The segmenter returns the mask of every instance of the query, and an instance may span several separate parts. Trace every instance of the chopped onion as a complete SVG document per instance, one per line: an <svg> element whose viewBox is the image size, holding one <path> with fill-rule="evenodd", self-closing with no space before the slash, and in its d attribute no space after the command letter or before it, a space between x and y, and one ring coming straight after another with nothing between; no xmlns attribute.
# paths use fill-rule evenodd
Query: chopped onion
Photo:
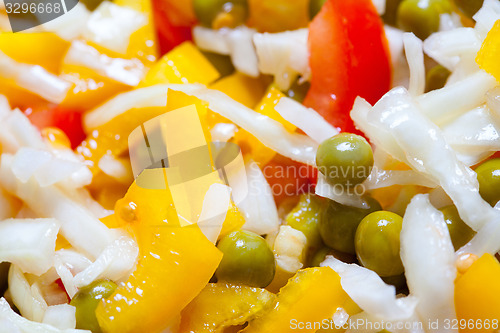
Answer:
<svg viewBox="0 0 500 333"><path fill-rule="evenodd" d="M276 106L275 109L283 118L303 131L311 138L318 143L320 143L329 138L338 134L339 130L331 125L320 115L314 110L306 107L292 99L287 97L282 97Z"/></svg>
<svg viewBox="0 0 500 333"><path fill-rule="evenodd" d="M43 67L36 65L30 65L17 62L0 51L0 74L3 78L13 80L18 86L31 92L51 102L58 104L64 100L71 86L71 83L65 81L44 69Z"/></svg>
<svg viewBox="0 0 500 333"><path fill-rule="evenodd" d="M90 13L86 7L83 3L78 2L72 9L68 11L64 14L42 25L43 30L53 32L63 39L70 41L81 36L86 26L87 21L90 15Z"/></svg>
<svg viewBox="0 0 500 333"><path fill-rule="evenodd" d="M21 333L88 333L92 333L88 330L66 329L62 330L55 327L47 324L34 322L27 319L15 313L10 307L9 303L2 297L0 300L0 327L4 328L8 328L8 333L17 333L16 331L12 331L12 329L17 329Z"/></svg>
<svg viewBox="0 0 500 333"><path fill-rule="evenodd" d="M300 29L293 31L288 31L277 33L258 33L253 36L253 40L258 58L260 71L265 74L270 74L274 76L276 85L282 90L287 90L291 85L298 75L305 77L310 77L309 58L309 51L307 43L308 37L308 29Z"/></svg>
<svg viewBox="0 0 500 333"><path fill-rule="evenodd" d="M456 205L462 219L472 228L476 230L490 221L500 218L500 213L495 211L479 195L478 184L475 173L469 168L458 160L456 153L449 147L441 130L420 112L408 92L403 88L395 88L385 95L372 109L366 116L366 122L358 123L361 129L365 130L364 126L367 122L370 126L365 132L376 145L392 155L397 156L389 150L390 146L380 145L380 141L387 140L386 136L390 136L398 144L399 148L395 154L405 151L405 162L415 170L424 174L436 183L440 184ZM376 128L378 132L372 130Z"/></svg>
<svg viewBox="0 0 500 333"><path fill-rule="evenodd" d="M41 294L40 289L37 284L30 285L22 271L15 265L11 265L8 277L9 291L12 298L13 302L20 311L23 316L30 320L41 322L43 318L47 305Z"/></svg>
<svg viewBox="0 0 500 333"><path fill-rule="evenodd" d="M100 256L89 266L84 270L74 276L74 286L81 287L88 285L98 279L108 279L114 281L119 281L127 277L131 273L135 266L139 250L135 241L128 237L123 236L117 239L103 250Z"/></svg>
<svg viewBox="0 0 500 333"><path fill-rule="evenodd" d="M84 252L90 254L93 258L97 258L107 245L108 245L114 240L116 235L101 222L87 209L82 205L72 200L59 189L54 186L49 186L42 188L38 182L33 178L24 183L17 179L12 169L14 156L3 154L0 163L0 182L7 191L14 194L26 203L38 216L55 218L61 222L61 233L74 247Z"/></svg>
<svg viewBox="0 0 500 333"><path fill-rule="evenodd" d="M416 310L423 323L456 319L454 300L454 281L456 277L455 256L453 246L443 214L430 204L428 195L419 194L414 197L408 206L405 213L400 237L401 241L401 257L405 270L405 275L411 295L416 296L419 300ZM441 332L456 331L450 328L440 327Z"/></svg>
<svg viewBox="0 0 500 333"><path fill-rule="evenodd" d="M478 72L458 82L445 86L447 87L432 91L418 97L416 100L422 112L436 124L441 125L446 123L456 118L464 113L486 103L486 92L494 87L498 84L494 77L483 71Z"/></svg>
<svg viewBox="0 0 500 333"><path fill-rule="evenodd" d="M246 169L248 188L248 193L244 200L237 205L245 218L245 223L242 228L245 230L251 231L261 235L271 233L277 230L280 223L276 206L272 193L272 190L258 165L252 161L246 162Z"/></svg>
<svg viewBox="0 0 500 333"><path fill-rule="evenodd" d="M86 28L83 33L83 37L92 42L100 46L108 49L117 53L125 55L127 51L132 34L147 23L147 16L130 8L120 6L108 1L103 1L92 13L87 22Z"/></svg>
<svg viewBox="0 0 500 333"><path fill-rule="evenodd" d="M74 329L76 326L76 309L74 306L67 304L60 304L47 307L44 317L42 322L62 330L69 329Z"/></svg>
<svg viewBox="0 0 500 333"><path fill-rule="evenodd" d="M426 79L422 41L412 33L405 33L403 36L403 40L407 61L409 65L410 71L409 91L413 96L417 96L423 94L425 90L425 83Z"/></svg>
<svg viewBox="0 0 500 333"><path fill-rule="evenodd" d="M251 77L257 77L259 74L258 62L256 52L252 40L256 31L245 26L241 26L234 29L225 28L218 30L214 30L196 25L193 30L193 38L197 46L201 49L208 51L231 56L233 64L237 70Z"/></svg>
<svg viewBox="0 0 500 333"><path fill-rule="evenodd" d="M60 225L60 223L54 219L9 219L0 222L0 261L7 261L13 263L26 272L38 275L45 273L52 265L52 263L57 235Z"/></svg>
<svg viewBox="0 0 500 333"><path fill-rule="evenodd" d="M391 321L408 319L413 315L418 301L416 297L411 296L400 298L396 298L396 291L394 286L385 284L383 280L374 272L356 264L347 264L331 256L327 256L326 260L321 263L322 267L330 267L341 276L341 284L343 289L359 307L369 314L381 319Z"/></svg>
<svg viewBox="0 0 500 333"><path fill-rule="evenodd" d="M104 54L102 54L95 48L75 39L72 43L64 59L64 63L70 65L82 66L90 69L101 75L130 86L137 86L144 76L145 72L144 66L140 60L136 59L132 59L112 58Z"/></svg>

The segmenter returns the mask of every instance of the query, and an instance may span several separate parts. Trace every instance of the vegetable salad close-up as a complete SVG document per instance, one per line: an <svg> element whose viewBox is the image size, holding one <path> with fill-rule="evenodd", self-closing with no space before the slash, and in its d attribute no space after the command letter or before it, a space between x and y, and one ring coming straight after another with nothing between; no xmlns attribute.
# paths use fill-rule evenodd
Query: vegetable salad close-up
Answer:
<svg viewBox="0 0 500 333"><path fill-rule="evenodd" d="M362 332L366 333L475 332L500 332L500 0L0 0L0 333L223 333Z"/></svg>

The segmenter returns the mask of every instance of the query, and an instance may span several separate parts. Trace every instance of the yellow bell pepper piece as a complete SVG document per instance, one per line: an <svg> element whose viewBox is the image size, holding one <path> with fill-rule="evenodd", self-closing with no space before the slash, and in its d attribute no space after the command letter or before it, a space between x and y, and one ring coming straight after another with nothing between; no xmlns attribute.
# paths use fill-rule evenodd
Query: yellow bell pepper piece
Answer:
<svg viewBox="0 0 500 333"><path fill-rule="evenodd" d="M306 324L314 325L315 322L320 323L325 319L331 318L334 313L348 301L349 297L344 291L341 286L338 274L328 267L316 267L299 271L294 277L290 279L287 285L281 289L271 310L267 312L262 316L249 323L249 324L241 333L273 333L278 332L282 333L303 332L315 332L319 327L310 327Z"/></svg>
<svg viewBox="0 0 500 333"><path fill-rule="evenodd" d="M254 136L248 132L242 129L240 129L236 134L233 141L240 146L243 151L251 155L253 160L262 165L268 164L276 154L276 152L266 146L262 143ZM295 126L284 119L275 109L275 107L281 98L285 96L285 95L275 88L271 87L262 99L260 103L255 107L255 111L267 116L281 123L288 131L292 132L296 130Z"/></svg>
<svg viewBox="0 0 500 333"><path fill-rule="evenodd" d="M264 289L233 285L224 283L212 283L207 285L204 289L182 312L180 328L179 333L198 332L196 333L209 332L223 332L225 328L244 324L245 322L253 319L269 309L271 306L276 296Z"/></svg>
<svg viewBox="0 0 500 333"><path fill-rule="evenodd" d="M198 226L180 227L169 190L144 189L134 183L125 196L116 206L115 214L134 234L139 247L139 259L136 269L125 282L120 284L114 294L99 304L96 310L96 315L103 332L110 333L162 332L187 304L196 297L206 285L215 271L222 257L222 253L204 236ZM154 172L148 169L143 172Z"/></svg>
<svg viewBox="0 0 500 333"><path fill-rule="evenodd" d="M60 68L63 56L69 47L70 43L62 39L55 34L47 32L37 33L18 33L4 32L0 34L0 50L8 56L18 62L42 66L47 70L55 74L59 73Z"/></svg>
<svg viewBox="0 0 500 333"><path fill-rule="evenodd" d="M245 220L242 214L236 206L233 201L231 201L230 206L227 212L226 217L223 223L219 238L220 238L229 233L236 230L241 228L245 223Z"/></svg>
<svg viewBox="0 0 500 333"><path fill-rule="evenodd" d="M238 102L250 108L254 108L264 96L266 90L266 86L262 80L258 78L252 78L236 71L235 73L223 78L212 84L209 88L221 91Z"/></svg>
<svg viewBox="0 0 500 333"><path fill-rule="evenodd" d="M200 83L206 85L218 79L220 75L214 67L196 47L190 42L185 42L174 49L162 57L148 72L145 78L139 86L143 87L157 84L168 83L176 84L187 83Z"/></svg>
<svg viewBox="0 0 500 333"><path fill-rule="evenodd" d="M250 17L248 23L251 26L262 32L277 32L302 28L307 26L309 22L309 0L296 0L292 1L286 0L248 0L249 5Z"/></svg>
<svg viewBox="0 0 500 333"><path fill-rule="evenodd" d="M455 281L455 304L457 316L459 323L463 320L471 324L470 329L467 324L464 330L459 324L460 332L492 332L500 329L500 264L496 258L489 254L485 254L480 258L461 276Z"/></svg>
<svg viewBox="0 0 500 333"><path fill-rule="evenodd" d="M144 64L148 65L156 61L158 57L157 40L153 17L152 10L152 5L150 0L116 0L113 2L117 5L130 8L142 13L148 17L148 23L139 29L131 35L126 57L129 58L139 58Z"/></svg>
<svg viewBox="0 0 500 333"><path fill-rule="evenodd" d="M498 82L500 82L500 20L497 20L493 27L489 32L486 38L483 43L481 48L476 57L476 61L480 68L484 70L495 77Z"/></svg>
<svg viewBox="0 0 500 333"><path fill-rule="evenodd" d="M121 83L99 75L84 67L71 65L63 64L61 77L67 81L73 83L73 87L69 91L65 99L61 104L63 107L72 108L83 110L89 110L97 106L113 96L120 93L130 90L130 87Z"/></svg>

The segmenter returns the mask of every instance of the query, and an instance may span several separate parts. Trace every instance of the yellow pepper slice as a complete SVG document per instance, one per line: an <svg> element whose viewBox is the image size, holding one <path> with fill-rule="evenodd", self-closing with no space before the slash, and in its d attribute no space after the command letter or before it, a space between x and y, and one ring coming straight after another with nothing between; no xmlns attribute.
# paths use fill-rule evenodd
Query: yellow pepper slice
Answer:
<svg viewBox="0 0 500 333"><path fill-rule="evenodd" d="M245 286L239 286L223 283L212 283L207 285L204 289L182 312L180 328L179 333L198 332L196 333L210 332L218 333L231 326L241 325L248 321L253 319L261 314L270 308L276 296L264 289Z"/></svg>
<svg viewBox="0 0 500 333"><path fill-rule="evenodd" d="M24 63L42 66L47 70L55 74L59 73L60 68L63 56L69 47L70 43L62 39L55 34L47 32L37 33L16 33L4 32L0 34L0 50L13 59L19 62Z"/></svg>
<svg viewBox="0 0 500 333"><path fill-rule="evenodd" d="M142 83L139 86L143 87L157 84L168 83L176 84L187 83L200 83L206 85L218 79L220 75L214 67L198 49L190 42L185 42L174 49L165 55L150 69Z"/></svg>
<svg viewBox="0 0 500 333"><path fill-rule="evenodd" d="M497 20L493 27L489 32L486 38L483 43L481 48L476 57L476 61L480 68L484 70L495 77L498 82L500 82L500 60L499 62L500 54L500 20Z"/></svg>
<svg viewBox="0 0 500 333"><path fill-rule="evenodd" d="M343 306L349 299L349 296L343 291L338 274L328 267L316 267L299 271L294 277L290 279L287 285L281 289L271 310L265 313L263 316L252 321L249 324L242 332L247 333L273 333L278 332L282 333L293 332L315 332L319 327L309 327L326 319L331 318L338 308Z"/></svg>
<svg viewBox="0 0 500 333"><path fill-rule="evenodd" d="M169 190L144 189L133 183L125 197L116 204L115 218L128 228L135 237L139 247L139 259L136 269L125 282L120 284L114 294L100 303L96 311L96 315L103 332L110 333L162 332L186 305L194 299L206 285L215 271L222 257L222 253L204 236L198 226L180 227ZM143 172L155 172L147 169Z"/></svg>
<svg viewBox="0 0 500 333"><path fill-rule="evenodd" d="M116 0L113 2L117 5L130 8L142 13L148 17L148 23L136 31L131 35L126 57L129 58L138 58L147 66L156 61L158 57L157 40L152 11L152 5L150 0Z"/></svg>
<svg viewBox="0 0 500 333"><path fill-rule="evenodd" d="M485 254L475 262L471 266L465 273L456 280L455 285L455 304L457 316L459 323L460 332L492 332L500 329L500 264L496 258L489 254ZM470 326L465 324L465 329L460 323L462 322L471 323Z"/></svg>
<svg viewBox="0 0 500 333"><path fill-rule="evenodd" d="M286 0L249 0L249 5L250 17L247 23L251 26L262 32L277 32L289 30L295 30L307 26L309 22L309 0L296 0L292 1Z"/></svg>

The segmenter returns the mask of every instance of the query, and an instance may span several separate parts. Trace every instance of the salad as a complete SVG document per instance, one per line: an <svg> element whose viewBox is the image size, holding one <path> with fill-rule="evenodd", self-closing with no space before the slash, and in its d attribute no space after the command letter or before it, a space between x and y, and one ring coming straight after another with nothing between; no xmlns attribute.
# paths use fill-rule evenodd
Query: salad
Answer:
<svg viewBox="0 0 500 333"><path fill-rule="evenodd" d="M74 3L64 14L38 25L40 7L19 6L18 17L30 28L14 33L12 0L0 2L0 333L177 333L396 332L500 332L500 1L496 0L84 0Z"/></svg>

